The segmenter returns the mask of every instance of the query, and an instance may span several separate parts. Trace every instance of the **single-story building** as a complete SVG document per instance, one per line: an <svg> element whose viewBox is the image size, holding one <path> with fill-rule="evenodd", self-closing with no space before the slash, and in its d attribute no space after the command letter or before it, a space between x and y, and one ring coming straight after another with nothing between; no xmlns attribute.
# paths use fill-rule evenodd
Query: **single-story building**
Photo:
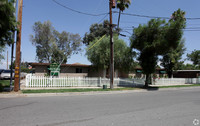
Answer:
<svg viewBox="0 0 200 126"><path fill-rule="evenodd" d="M105 77L109 78L109 73L111 72L107 69L98 69L91 65L82 64L78 63L73 63L75 64L62 64L60 65L59 74L60 77ZM136 67L133 71L129 72L124 72L116 70L114 74L115 78L126 78L130 77L135 78L145 78L145 76L142 72L142 68L138 67ZM50 69L49 69L51 64L49 63L31 63L29 64L33 67L31 68L35 68L35 75L37 76L41 76L50 75ZM176 78L195 78L200 77L200 70L177 70L173 72L173 77ZM166 73L165 69L161 68L156 68L156 70L153 76L152 77L156 76L156 78L167 77L167 73Z"/></svg>
<svg viewBox="0 0 200 126"><path fill-rule="evenodd" d="M200 70L177 70L173 71L173 78L199 78L200 76ZM158 78L167 77L167 73L165 69L161 68L156 68L156 70L154 74L155 76L156 74L156 78ZM145 76L142 72L142 68L135 68L135 71L129 74L133 77L140 78L144 78Z"/></svg>
<svg viewBox="0 0 200 126"><path fill-rule="evenodd" d="M73 63L75 64L62 64L60 65L59 76L62 77L109 77L109 70L97 69L91 65L82 64L78 63ZM38 76L44 76L49 74L50 76L50 69L49 69L51 64L49 63L31 63L29 64L33 67L31 68L35 68L35 75ZM128 73L122 72L117 71L119 70L115 70L115 74L114 75L115 77L126 78L128 77Z"/></svg>

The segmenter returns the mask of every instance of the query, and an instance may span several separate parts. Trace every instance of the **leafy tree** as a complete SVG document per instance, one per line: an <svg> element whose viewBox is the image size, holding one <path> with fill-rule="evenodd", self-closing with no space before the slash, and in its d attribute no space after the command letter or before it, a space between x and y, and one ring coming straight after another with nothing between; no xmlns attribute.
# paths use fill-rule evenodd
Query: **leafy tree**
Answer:
<svg viewBox="0 0 200 126"><path fill-rule="evenodd" d="M88 58L88 59L91 63L99 68L106 69L108 69L110 65L110 38L106 36L96 45L92 47L92 45L99 39L96 39L92 42L91 42L87 48L87 50L86 54ZM123 40L118 38L118 36L114 36L114 40L115 44L114 49L115 50L114 55L114 63L115 69L121 70L124 71L129 70L130 67L133 66L133 61L134 53L132 53L130 49Z"/></svg>
<svg viewBox="0 0 200 126"><path fill-rule="evenodd" d="M12 66L15 66L15 59L12 63ZM11 63L9 66L9 69L11 69ZM14 68L13 67L13 69L14 69Z"/></svg>
<svg viewBox="0 0 200 126"><path fill-rule="evenodd" d="M78 53L79 50L80 52L81 39L79 34L74 34L64 31L60 33L59 32L55 30L50 21L47 21L43 23L39 22L36 22L33 27L34 35L31 35L31 38L32 44L36 46L36 50L37 56L36 54L37 59L39 62L58 63L66 63L68 58L74 53Z"/></svg>
<svg viewBox="0 0 200 126"><path fill-rule="evenodd" d="M171 17L171 18L167 24L167 25L164 37L164 41L166 41L163 43L167 43L169 47L172 47L174 49L178 48L179 45L181 41L183 34L183 30L186 26L186 23L185 12L179 9L173 13Z"/></svg>
<svg viewBox="0 0 200 126"><path fill-rule="evenodd" d="M21 72L29 73L34 70L32 69L30 69L23 67L21 68Z"/></svg>
<svg viewBox="0 0 200 126"><path fill-rule="evenodd" d="M28 66L29 68L29 63L27 62L22 62L21 65L21 72L29 73L34 69L29 69Z"/></svg>
<svg viewBox="0 0 200 126"><path fill-rule="evenodd" d="M1 0L0 3L0 43L1 49L4 45L9 44L11 44L13 42L13 38L12 37L13 31L17 30L16 29L16 24L17 26L15 15L14 16L15 9L13 5L14 1L15 0Z"/></svg>
<svg viewBox="0 0 200 126"><path fill-rule="evenodd" d="M195 66L194 64L190 64L186 63L188 64L182 64L181 66L181 70L200 70L200 66Z"/></svg>
<svg viewBox="0 0 200 126"><path fill-rule="evenodd" d="M175 49L169 49L169 51L165 54L164 54L162 59L161 60L161 67L162 65L165 69L167 73L169 78L171 78L173 73L173 70L176 70L181 69L181 64L183 64L183 61L180 61L182 56L183 55L185 50L187 49L185 48L184 47L184 40L182 40L179 44L177 48Z"/></svg>
<svg viewBox="0 0 200 126"><path fill-rule="evenodd" d="M29 67L29 63L27 62L22 62L21 65L21 69L23 67L24 68L28 68Z"/></svg>
<svg viewBox="0 0 200 126"><path fill-rule="evenodd" d="M163 34L162 36L163 30L163 26L165 23L165 21L163 20L157 19L153 19L149 21L147 25L139 25L139 27L135 29L134 28L134 33L131 39L131 47L136 49L139 51L139 55L138 60L140 65L143 69L143 73L147 75L146 76L145 87L148 87L149 82L151 73L153 73L155 70L157 63L159 52L161 52L158 47L162 44L160 40L162 40Z"/></svg>
<svg viewBox="0 0 200 126"><path fill-rule="evenodd" d="M194 65L196 66L200 66L200 50L194 50L194 52L193 50L191 54L187 54L188 59L193 62Z"/></svg>
<svg viewBox="0 0 200 126"><path fill-rule="evenodd" d="M181 57L184 53L185 50L184 45L184 40L181 41L183 34L183 30L186 26L185 12L179 9L172 14L172 18L169 21L167 25L169 27L167 27L165 36L164 41L167 41L164 43L168 43L169 46L173 48L168 49L168 51L164 54L162 59L161 62L162 62L161 64L166 70L169 78L173 77L172 76L173 70L175 70L180 69L180 65L184 62L180 62L181 58Z"/></svg>
<svg viewBox="0 0 200 126"><path fill-rule="evenodd" d="M107 35L109 35L110 31L109 26L109 22L108 20L104 20L104 22L99 24L96 23L91 25L90 27L90 31L89 33L85 33L85 35L83 39L83 43L86 45L88 45L96 39L97 39L101 37L106 34ZM112 31L115 32L116 32L116 30Z"/></svg>
<svg viewBox="0 0 200 126"><path fill-rule="evenodd" d="M0 46L0 62L1 64L1 60L5 58L4 57L2 53L4 52L4 46Z"/></svg>
<svg viewBox="0 0 200 126"><path fill-rule="evenodd" d="M144 74L146 74L145 88L146 87L148 87L148 83L150 83L149 79L151 74L155 71L155 69L159 55L164 55L170 51L168 50L177 49L178 48L183 32L182 30L185 26L185 17L184 19L185 12L184 12L179 9L173 13L171 18L168 23L165 23L165 20L155 19L151 19L148 23L147 25L139 25L139 27L135 29L134 30L133 35L131 39L132 44L132 48L139 50L139 55L138 59L140 64L143 69Z"/></svg>
<svg viewBox="0 0 200 126"><path fill-rule="evenodd" d="M131 0L118 0L116 1L117 3L117 7L119 10L118 23L118 32L119 30L119 25L121 13L122 12L127 8L129 8L130 3L131 5Z"/></svg>

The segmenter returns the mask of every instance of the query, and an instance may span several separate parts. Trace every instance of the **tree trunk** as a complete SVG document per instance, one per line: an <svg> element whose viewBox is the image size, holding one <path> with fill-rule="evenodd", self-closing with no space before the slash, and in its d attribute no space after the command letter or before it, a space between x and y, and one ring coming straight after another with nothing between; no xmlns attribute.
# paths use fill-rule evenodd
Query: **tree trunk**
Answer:
<svg viewBox="0 0 200 126"><path fill-rule="evenodd" d="M147 74L146 75L145 86L143 87L148 88L149 80L149 76L151 75Z"/></svg>
<svg viewBox="0 0 200 126"><path fill-rule="evenodd" d="M168 71L168 78L172 78L172 71Z"/></svg>

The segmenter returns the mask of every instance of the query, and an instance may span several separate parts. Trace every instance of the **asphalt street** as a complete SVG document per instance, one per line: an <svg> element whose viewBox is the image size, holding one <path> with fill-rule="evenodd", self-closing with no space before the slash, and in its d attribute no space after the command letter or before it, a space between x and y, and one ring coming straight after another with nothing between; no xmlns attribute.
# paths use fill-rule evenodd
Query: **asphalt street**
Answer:
<svg viewBox="0 0 200 126"><path fill-rule="evenodd" d="M158 91L132 92L108 94L98 94L92 93L88 95L79 95L59 96L27 97L5 98L0 98L0 125L3 126L196 126L200 126L199 122L200 118L200 88L188 88L190 89L167 90Z"/></svg>

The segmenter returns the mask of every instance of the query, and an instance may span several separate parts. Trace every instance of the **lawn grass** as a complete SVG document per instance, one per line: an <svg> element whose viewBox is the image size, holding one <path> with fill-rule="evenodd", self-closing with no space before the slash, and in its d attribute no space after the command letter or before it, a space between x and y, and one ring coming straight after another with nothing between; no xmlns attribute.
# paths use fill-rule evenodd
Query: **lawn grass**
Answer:
<svg viewBox="0 0 200 126"><path fill-rule="evenodd" d="M22 93L57 93L72 92L88 92L103 91L114 91L129 90L133 90L137 88L119 88L109 89L95 88L75 88L73 89L46 89L32 90L22 90Z"/></svg>
<svg viewBox="0 0 200 126"><path fill-rule="evenodd" d="M186 87L191 87L200 86L200 84L193 84L189 85L178 85L164 86L158 86L158 88L173 88Z"/></svg>
<svg viewBox="0 0 200 126"><path fill-rule="evenodd" d="M10 80L0 80L0 92L2 92L5 87L9 87L10 85Z"/></svg>
<svg viewBox="0 0 200 126"><path fill-rule="evenodd" d="M135 90L140 88L129 87L125 87L127 88L117 88L111 89L107 88L109 89L95 88L80 88L64 89L46 89L30 90L22 90L22 93L26 94L27 93L59 93L74 92L89 92L104 91L115 91L130 90ZM191 87L200 86L200 84L193 84L191 85L179 85L163 86L153 87L149 87L149 89L154 88L158 88L156 89L163 88L172 88L187 87Z"/></svg>

